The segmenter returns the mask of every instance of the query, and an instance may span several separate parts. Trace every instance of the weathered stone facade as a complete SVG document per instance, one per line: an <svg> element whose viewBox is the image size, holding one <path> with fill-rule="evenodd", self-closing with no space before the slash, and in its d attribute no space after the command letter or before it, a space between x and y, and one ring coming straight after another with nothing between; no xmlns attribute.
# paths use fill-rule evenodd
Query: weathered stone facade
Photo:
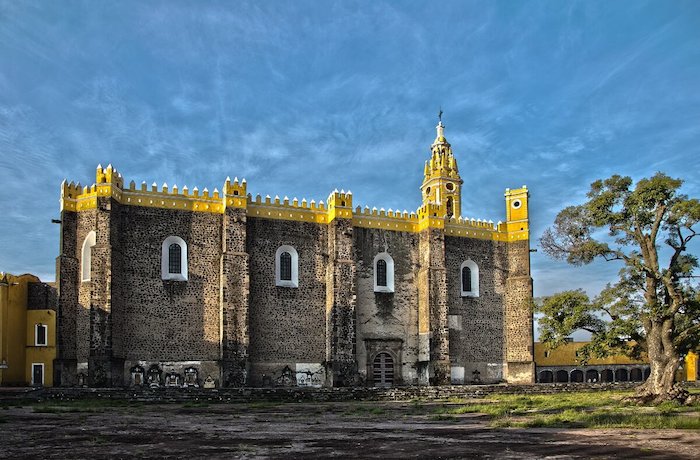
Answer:
<svg viewBox="0 0 700 460"><path fill-rule="evenodd" d="M325 204L246 196L246 183L227 180L221 193L168 189L125 187L117 170L98 168L95 186L62 185L61 249L56 263L59 286L59 356L55 364L61 385L120 386L353 386L440 385L503 381L526 383L534 382L531 297L526 188L506 192L507 222L496 224L454 217L460 210L462 181L440 123L423 185L424 204L416 214L352 209L352 193L334 191ZM165 239L180 238L185 270L182 274ZM284 273L279 253L282 247L292 263ZM162 276L171 269L177 278Z"/></svg>

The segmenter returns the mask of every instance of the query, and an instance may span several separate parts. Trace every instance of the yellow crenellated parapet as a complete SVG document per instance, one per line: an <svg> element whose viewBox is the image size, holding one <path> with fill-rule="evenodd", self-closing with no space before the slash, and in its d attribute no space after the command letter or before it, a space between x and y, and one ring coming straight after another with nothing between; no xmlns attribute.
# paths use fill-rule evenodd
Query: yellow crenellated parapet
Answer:
<svg viewBox="0 0 700 460"><path fill-rule="evenodd" d="M246 209L248 201L247 188L247 183L244 178L240 183L237 177L234 178L233 183L228 176L223 187L224 199L224 204L228 207Z"/></svg>
<svg viewBox="0 0 700 460"><path fill-rule="evenodd" d="M421 231L427 228L445 229L445 211L443 206L431 202L427 202L420 207L417 212L418 217L419 231Z"/></svg>
<svg viewBox="0 0 700 460"><path fill-rule="evenodd" d="M338 218L351 219L353 226L396 231L419 232L427 228L444 229L445 235L510 242L529 238L527 209L528 191L526 187L506 191L507 221L495 224L491 221L458 217L446 217L446 205L427 201L415 212L356 207L353 211L353 192L334 190L329 196L327 202L285 197L262 197L258 194L255 198L248 194L246 181L227 178L221 191L184 187L142 183L138 186L131 180L128 188L124 188L122 175L110 165L106 168L98 166L96 174L97 183L89 186L63 181L61 185L61 210L78 212L96 208L99 197L110 197L124 205L150 207L198 212L224 213L227 208L245 209L247 216L265 218L327 224Z"/></svg>
<svg viewBox="0 0 700 460"><path fill-rule="evenodd" d="M96 169L96 184L100 184L109 183L114 185L119 188L123 188L123 179L120 173L110 164L105 168L103 169L101 165L98 165Z"/></svg>
<svg viewBox="0 0 700 460"><path fill-rule="evenodd" d="M414 213L402 212L398 211L379 209L375 208L371 209L367 206L362 210L358 205L353 216L353 226L368 228L382 229L395 231L418 232L418 216Z"/></svg>
<svg viewBox="0 0 700 460"><path fill-rule="evenodd" d="M287 197L281 198L277 195L273 200L268 194L264 199L258 194L254 200L250 194L247 198L247 215L251 217L256 217L281 220L291 220L324 224L329 222L328 218L329 214L327 209L323 201L316 203L315 199L308 202L305 198L300 201L295 197L291 200Z"/></svg>
<svg viewBox="0 0 700 460"><path fill-rule="evenodd" d="M128 205L203 212L223 213L227 204L217 188L211 194L206 187L201 195L197 186L190 192L186 186L180 190L176 185L169 187L166 182L159 188L155 182L151 185L150 190L144 181L138 190L136 184L131 180L128 190L124 188L122 175L110 164L106 169L98 165L96 172L96 183L92 185L81 188L80 184L69 183L63 182L61 186L61 210L78 212L97 208L98 197L111 197L121 204Z"/></svg>
<svg viewBox="0 0 700 460"><path fill-rule="evenodd" d="M327 203L328 205L328 222L332 221L336 218L352 219L353 215L352 208L352 194L350 191L346 192L343 190L339 192L336 188L328 197Z"/></svg>

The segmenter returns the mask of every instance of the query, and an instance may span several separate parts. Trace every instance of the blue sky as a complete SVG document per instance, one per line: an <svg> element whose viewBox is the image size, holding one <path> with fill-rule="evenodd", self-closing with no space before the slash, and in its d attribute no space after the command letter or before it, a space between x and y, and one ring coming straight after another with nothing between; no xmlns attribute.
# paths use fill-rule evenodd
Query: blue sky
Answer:
<svg viewBox="0 0 700 460"><path fill-rule="evenodd" d="M686 179L685 193L700 197L700 1L522 1L358 2L294 1L208 2L0 1L0 270L15 273L31 272L52 281L58 248L58 227L49 221L59 217L59 183L64 179L93 183L95 165L113 163L129 180L218 188L228 175L247 178L250 192L322 200L333 188L353 190L355 204L413 210L419 206L423 164L435 135L437 108L443 107L447 138L451 142L464 180L463 214L496 221L504 218L503 189L529 185L534 244L562 207L582 201L591 181L617 173L638 179L658 171ZM540 252L532 256L536 296L581 286L593 294L614 277L620 266L600 262L583 268L553 262Z"/></svg>

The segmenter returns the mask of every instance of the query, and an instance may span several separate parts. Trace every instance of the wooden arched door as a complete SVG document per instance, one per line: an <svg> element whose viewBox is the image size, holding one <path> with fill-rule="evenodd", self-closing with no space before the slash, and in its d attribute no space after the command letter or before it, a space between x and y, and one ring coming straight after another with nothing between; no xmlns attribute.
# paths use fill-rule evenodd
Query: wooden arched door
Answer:
<svg viewBox="0 0 700 460"><path fill-rule="evenodd" d="M394 361L391 355L386 352L380 352L375 357L373 361L373 381L375 386L380 387L392 387L394 380Z"/></svg>

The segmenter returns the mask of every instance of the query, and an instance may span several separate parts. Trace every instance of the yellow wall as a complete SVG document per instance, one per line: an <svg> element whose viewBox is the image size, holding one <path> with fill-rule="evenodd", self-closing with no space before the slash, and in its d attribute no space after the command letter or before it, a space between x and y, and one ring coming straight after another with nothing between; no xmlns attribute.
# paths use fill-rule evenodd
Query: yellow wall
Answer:
<svg viewBox="0 0 700 460"><path fill-rule="evenodd" d="M698 354L694 352L689 352L685 358L685 368L686 372L685 379L688 381L698 381Z"/></svg>
<svg viewBox="0 0 700 460"><path fill-rule="evenodd" d="M53 386L53 361L56 357L56 338L55 334L56 328L56 316L54 311L50 310L28 310L26 318L26 352L24 381L30 385L32 381L32 363L44 363L44 386ZM35 346L35 324L47 325L47 346Z"/></svg>
<svg viewBox="0 0 700 460"><path fill-rule="evenodd" d="M31 369L32 363L44 363L44 385L51 386L53 382L53 361L56 356L56 313L51 310L28 310L33 306L27 305L28 297L28 282L40 282L36 276L24 274L19 276L0 274L0 362L6 362L8 368L0 370L0 385L30 385L32 380ZM34 326L39 323L47 325L47 346L38 347L34 345L35 336Z"/></svg>
<svg viewBox="0 0 700 460"><path fill-rule="evenodd" d="M537 366L572 366L580 364L577 360L576 351L580 348L590 342L572 342L566 343L554 349L549 350L544 344L539 342L535 342L535 362ZM648 362L644 359L640 360L635 360L623 355L617 355L606 358L590 358L586 365L640 364ZM547 351L549 351L548 356L544 356Z"/></svg>

